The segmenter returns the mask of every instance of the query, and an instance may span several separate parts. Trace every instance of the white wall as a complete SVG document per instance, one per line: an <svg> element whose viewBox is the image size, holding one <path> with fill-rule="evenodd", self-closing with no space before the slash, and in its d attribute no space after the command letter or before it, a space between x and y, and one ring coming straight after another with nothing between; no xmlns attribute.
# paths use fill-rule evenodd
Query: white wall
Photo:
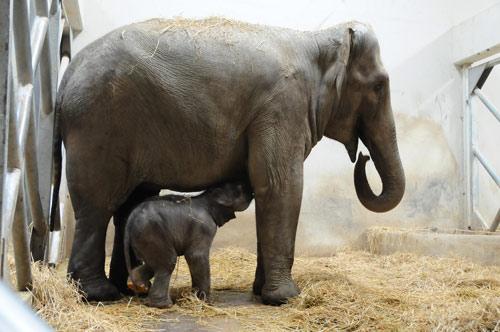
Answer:
<svg viewBox="0 0 500 332"><path fill-rule="evenodd" d="M467 49L463 44L472 42L472 37L461 41L456 26L482 12L493 11L500 15L499 0L453 1L414 0L406 1L387 0L375 1L366 0L270 1L233 1L229 0L211 1L192 0L176 1L147 0L139 1L106 0L86 0L80 2L85 29L76 37L73 47L77 51L106 32L122 25L154 17L166 17L181 16L194 18L216 15L250 22L308 30L323 28L343 21L358 20L371 24L379 38L384 62L390 74L393 109L395 113L401 155L407 178L406 196L397 208L387 214L375 214L364 209L356 199L352 178L353 168L342 145L325 138L320 142L306 162L303 206L299 225L297 247L302 252L325 253L355 237L368 225L392 225L400 227L417 227L434 226L451 228L463 226L462 135L462 90L460 71L454 64L457 55ZM251 248L255 246L254 217L250 210L220 230L216 241L217 245L237 244ZM371 166L372 184L380 185ZM479 22L473 22L480 29L492 31L490 26L481 27ZM468 51L475 52L482 50L475 46Z"/></svg>

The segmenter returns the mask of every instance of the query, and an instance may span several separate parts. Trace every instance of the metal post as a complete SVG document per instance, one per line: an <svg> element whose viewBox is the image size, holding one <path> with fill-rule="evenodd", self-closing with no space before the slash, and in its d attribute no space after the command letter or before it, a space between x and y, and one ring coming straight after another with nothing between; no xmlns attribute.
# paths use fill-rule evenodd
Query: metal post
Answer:
<svg viewBox="0 0 500 332"><path fill-rule="evenodd" d="M5 149L6 145L6 134L8 119L7 108L8 104L7 97L7 91L9 76L8 72L9 42L10 3L10 1L0 1L0 145L0 188L3 188L3 182L5 171L5 163L6 153ZM3 216L0 216L0 256L1 258L6 250L5 245L4 234L2 233L3 225ZM0 190L0 206L2 206L3 198L2 190ZM0 277L4 274L3 265L0 264Z"/></svg>
<svg viewBox="0 0 500 332"><path fill-rule="evenodd" d="M31 289L32 285L31 264L31 258L28 240L28 229L26 226L24 218L25 213L22 195L18 195L18 198L15 211L15 217L12 226L12 234L14 254L16 269L17 285L17 289L21 291Z"/></svg>
<svg viewBox="0 0 500 332"><path fill-rule="evenodd" d="M9 35L10 13L10 1L0 1L0 145L0 207L3 207L3 191L6 163L7 131L8 127L9 115L7 111L9 102L8 95L8 86L10 81L9 70ZM4 220L4 213L0 217L0 280L9 272L6 271L7 259L7 242L6 235L4 231L4 227L6 223Z"/></svg>
<svg viewBox="0 0 500 332"><path fill-rule="evenodd" d="M473 213L472 211L473 207L472 186L472 151L471 147L472 143L472 120L469 89L469 70L468 68L463 71L464 93L464 142L464 168L465 190L465 215L468 229L472 229L472 217Z"/></svg>
<svg viewBox="0 0 500 332"><path fill-rule="evenodd" d="M496 216L491 226L490 227L489 231L491 232L495 232L498 227L500 223L500 209L498 209Z"/></svg>
<svg viewBox="0 0 500 332"><path fill-rule="evenodd" d="M38 170L36 150L36 138L34 130L37 112L34 106L32 97L32 102L29 109L24 110L24 114L17 114L27 121L21 123L19 130L19 147L20 159L25 176L26 187L25 196L33 224L32 243L32 247L35 260L42 260L44 256L47 233L47 226L42 207L38 185ZM36 55L41 53L41 49L47 28L48 19L36 17L34 20L35 23L32 32L34 37L31 41L30 34L30 28L27 4L26 0L14 1L13 18L16 26L13 28L16 52L16 60L19 84L21 90L29 86L33 86L33 67L37 68L33 61L36 60ZM32 57L32 50L35 50L35 56Z"/></svg>

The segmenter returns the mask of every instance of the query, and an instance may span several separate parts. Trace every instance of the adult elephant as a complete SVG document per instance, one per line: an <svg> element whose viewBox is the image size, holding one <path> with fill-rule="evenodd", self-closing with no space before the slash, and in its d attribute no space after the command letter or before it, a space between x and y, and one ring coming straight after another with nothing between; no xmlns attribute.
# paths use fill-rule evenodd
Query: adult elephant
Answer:
<svg viewBox="0 0 500 332"><path fill-rule="evenodd" d="M296 230L303 190L303 162L317 142L325 135L344 144L352 161L356 160L358 137L367 147L384 184L381 195L374 195L366 179L364 166L368 157L359 155L355 170L356 192L363 205L372 211L383 212L394 208L403 197L405 181L398 151L389 91L389 79L380 59L378 42L373 32L364 24L352 22L316 32L307 32L253 25L221 19L197 20L152 20L120 28L93 42L74 57L63 79L57 101L56 165L60 167L61 138L67 151L67 179L76 219L76 229L68 270L73 279L78 279L89 300L114 300L126 291L126 270L124 265L122 240L125 216L135 203L166 188L182 191L196 191L220 182L249 177L255 194L258 256L253 290L265 303L278 304L299 293L291 276ZM110 217L114 216L116 231L109 281L104 272L104 247L106 230Z"/></svg>

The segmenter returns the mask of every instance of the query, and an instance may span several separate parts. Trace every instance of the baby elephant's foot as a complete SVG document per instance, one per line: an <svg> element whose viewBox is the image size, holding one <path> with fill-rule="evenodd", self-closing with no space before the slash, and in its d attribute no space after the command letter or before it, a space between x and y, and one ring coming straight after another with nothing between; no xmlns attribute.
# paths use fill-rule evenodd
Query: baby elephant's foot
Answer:
<svg viewBox="0 0 500 332"><path fill-rule="evenodd" d="M149 281L143 282L142 281L137 284L136 284L129 278L127 281L127 287L131 290L136 294L139 295L146 294L148 293L151 286L151 284Z"/></svg>
<svg viewBox="0 0 500 332"><path fill-rule="evenodd" d="M155 307L161 309L170 308L173 304L173 303L170 297L159 298L149 297L146 303L146 304L151 307Z"/></svg>

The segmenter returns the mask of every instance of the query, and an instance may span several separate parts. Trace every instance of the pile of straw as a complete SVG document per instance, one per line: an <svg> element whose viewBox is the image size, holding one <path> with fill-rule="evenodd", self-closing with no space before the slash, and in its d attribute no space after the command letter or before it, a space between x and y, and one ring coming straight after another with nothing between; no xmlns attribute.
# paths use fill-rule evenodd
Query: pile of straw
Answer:
<svg viewBox="0 0 500 332"><path fill-rule="evenodd" d="M57 330L66 331L98 330L123 331L157 330L162 327L174 325L177 317L194 317L199 324L209 326L218 320L229 319L236 322L242 330L265 330L269 331L290 330L316 331L321 330L408 330L469 331L500 330L500 267L486 267L456 259L441 259L405 254L380 256L360 251L342 251L331 257L317 258L301 257L296 259L293 274L302 291L299 297L280 307L273 307L250 303L230 306L216 299L223 290L250 291L253 278L256 259L254 254L238 249L223 249L214 251L211 260L214 304L206 304L189 295L189 273L183 258L172 278L177 303L171 309L163 310L147 308L140 299L126 299L110 305L88 304L80 300L76 287L66 281L63 273L36 265L34 269L34 307L38 314ZM242 296L252 296L242 292Z"/></svg>

